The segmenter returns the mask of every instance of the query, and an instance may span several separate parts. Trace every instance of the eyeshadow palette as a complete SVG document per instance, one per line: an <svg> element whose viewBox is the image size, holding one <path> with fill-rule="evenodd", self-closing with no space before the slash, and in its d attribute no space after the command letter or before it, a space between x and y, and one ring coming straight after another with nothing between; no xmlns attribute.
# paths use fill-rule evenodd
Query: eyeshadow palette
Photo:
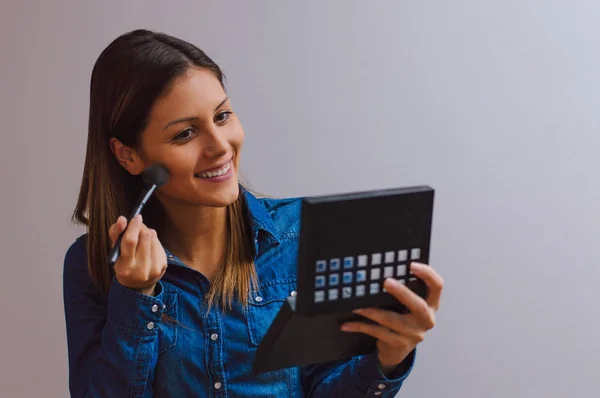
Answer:
<svg viewBox="0 0 600 398"><path fill-rule="evenodd" d="M303 202L298 265L297 313L301 315L322 314L372 306L388 306L396 304L396 300L385 291L383 283L386 278L393 278L415 289L420 289L419 281L410 274L410 263L414 261L427 264L429 259L434 193L433 189L425 186L414 187L305 198Z"/></svg>
<svg viewBox="0 0 600 398"><path fill-rule="evenodd" d="M428 293L425 284L410 273L411 262L429 263L430 246L434 201L434 190L426 185L402 188L303 198L297 269L298 280L296 294L286 299L258 348L253 366L254 372L263 372L293 366L303 366L337 360L373 352L376 348L376 339L361 333L347 333L340 330L341 323L351 320L371 321L351 312L356 308L377 307L403 313L409 311L383 288L385 278L393 278L406 285L423 298Z"/></svg>

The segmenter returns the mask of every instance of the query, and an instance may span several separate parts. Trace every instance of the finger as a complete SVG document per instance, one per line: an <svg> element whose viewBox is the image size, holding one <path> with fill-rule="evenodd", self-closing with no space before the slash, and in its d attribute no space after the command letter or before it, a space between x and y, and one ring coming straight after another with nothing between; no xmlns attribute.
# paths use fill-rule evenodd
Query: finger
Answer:
<svg viewBox="0 0 600 398"><path fill-rule="evenodd" d="M137 243L138 245L139 234L142 227L142 218L140 214L132 219L126 231L123 236L121 243L121 257L125 260L129 262L133 261L135 258L135 254Z"/></svg>
<svg viewBox="0 0 600 398"><path fill-rule="evenodd" d="M360 309L354 310L354 312L396 333L401 334L407 334L410 329L410 325L406 321L406 317L396 312L375 308L367 308L365 309Z"/></svg>
<svg viewBox="0 0 600 398"><path fill-rule="evenodd" d="M390 330L386 328L376 324L369 324L364 322L356 321L347 322L342 325L342 331L347 332L358 333L362 333L373 337L381 341L389 344L395 346L398 344L401 337Z"/></svg>
<svg viewBox="0 0 600 398"><path fill-rule="evenodd" d="M127 223L127 219L123 216L119 216L115 223L111 225L108 232L109 234L109 238L111 243L111 247L115 245L115 243L122 231L126 229Z"/></svg>
<svg viewBox="0 0 600 398"><path fill-rule="evenodd" d="M426 301L403 284L392 278L387 278L384 282L384 286L386 291L407 307L413 315L419 319L419 323L428 328L432 328L435 323L433 312Z"/></svg>
<svg viewBox="0 0 600 398"><path fill-rule="evenodd" d="M152 234L148 228L142 228L139 234L138 242L137 246L135 250L136 260L136 264L143 268L138 270L144 274L142 277L146 281L151 271L152 251Z"/></svg>
<svg viewBox="0 0 600 398"><path fill-rule="evenodd" d="M435 310L439 309L441 299L441 295L444 284L444 280L432 267L419 263L412 263L410 267L412 274L425 282L429 289L428 295L426 300L430 307L434 308Z"/></svg>

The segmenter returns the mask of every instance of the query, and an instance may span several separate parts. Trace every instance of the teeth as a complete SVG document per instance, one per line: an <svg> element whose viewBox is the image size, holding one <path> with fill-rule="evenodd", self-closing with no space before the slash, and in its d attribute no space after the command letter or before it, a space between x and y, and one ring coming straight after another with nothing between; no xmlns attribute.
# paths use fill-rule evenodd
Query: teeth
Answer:
<svg viewBox="0 0 600 398"><path fill-rule="evenodd" d="M199 176L201 178L211 178L219 176L226 174L229 170L231 166L231 162L228 162L227 164L220 169L216 171L212 172L201 173Z"/></svg>

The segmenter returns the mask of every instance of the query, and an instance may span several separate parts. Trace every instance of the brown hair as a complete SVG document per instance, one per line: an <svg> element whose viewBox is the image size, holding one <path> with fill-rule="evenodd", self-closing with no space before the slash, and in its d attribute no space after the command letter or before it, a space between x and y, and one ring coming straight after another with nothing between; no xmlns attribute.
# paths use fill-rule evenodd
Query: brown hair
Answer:
<svg viewBox="0 0 600 398"><path fill-rule="evenodd" d="M118 163L109 146L109 138L115 137L128 147L139 148L141 134L147 124L149 114L154 103L169 90L175 80L193 67L212 72L225 90L224 75L219 67L202 51L190 43L168 35L144 30L136 30L119 36L101 53L94 66L91 78L87 150L79 196L73 216L74 221L86 225L88 234L87 252L89 273L92 281L101 292L107 294L114 271L107 263L107 255L110 248L108 229L119 215L128 215L143 187L141 177L131 175ZM256 281L247 211L241 194L235 202L227 207L228 248L224 261L213 281L207 299L209 308L216 299L220 299L223 309L230 307L236 293L239 300L246 304L249 293ZM144 222L160 234L165 215L158 200L150 199L144 210Z"/></svg>

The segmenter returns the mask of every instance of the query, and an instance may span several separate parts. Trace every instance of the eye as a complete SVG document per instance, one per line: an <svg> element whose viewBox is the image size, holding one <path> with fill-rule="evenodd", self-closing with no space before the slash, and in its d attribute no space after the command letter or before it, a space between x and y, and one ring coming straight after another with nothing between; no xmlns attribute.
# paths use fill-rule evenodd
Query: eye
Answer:
<svg viewBox="0 0 600 398"><path fill-rule="evenodd" d="M189 140L193 136L194 132L195 131L191 128L187 128L178 134L173 138L173 141L176 141L181 142Z"/></svg>
<svg viewBox="0 0 600 398"><path fill-rule="evenodd" d="M227 121L230 117L232 114L233 113L229 111L225 111L220 113L216 116L216 122L219 123L223 123Z"/></svg>

